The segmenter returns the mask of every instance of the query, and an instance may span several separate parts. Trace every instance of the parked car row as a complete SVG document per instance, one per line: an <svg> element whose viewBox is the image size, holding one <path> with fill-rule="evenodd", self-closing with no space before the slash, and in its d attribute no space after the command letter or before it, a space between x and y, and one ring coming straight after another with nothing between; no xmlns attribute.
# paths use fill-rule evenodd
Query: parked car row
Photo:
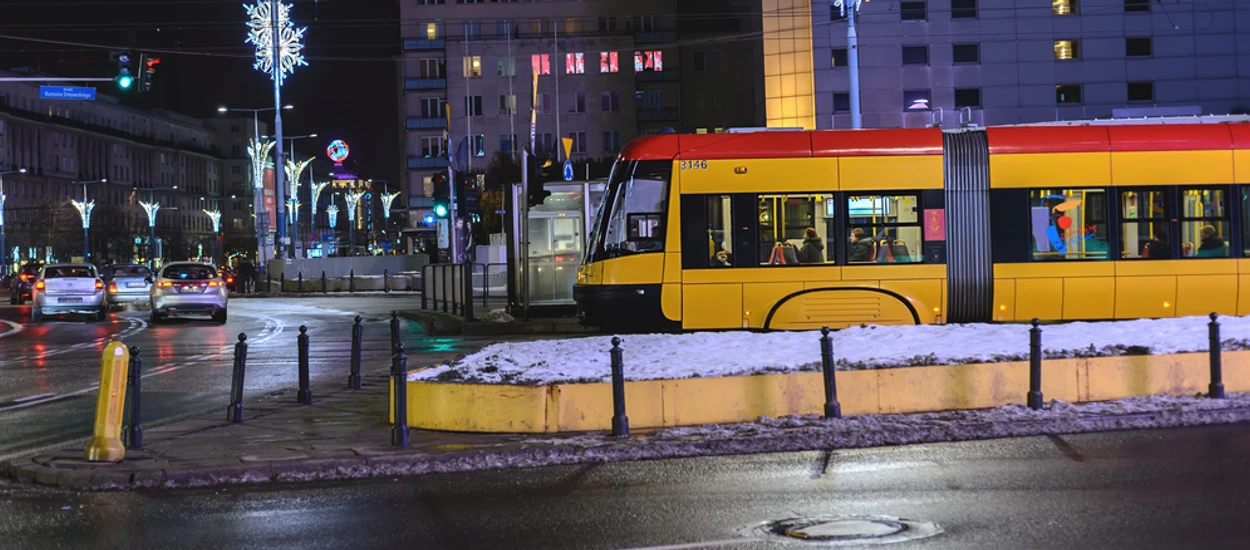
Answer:
<svg viewBox="0 0 1250 550"><path fill-rule="evenodd" d="M160 268L155 276L146 266L136 264L107 266L101 270L90 264L26 264L9 282L10 304L20 304L32 301L31 321L38 322L51 315L85 315L96 322L104 320L113 306L138 302L150 303L152 323L158 323L171 316L194 315L208 315L219 324L227 321L228 285L233 282L233 277L220 272L212 265L194 262L172 262Z"/></svg>

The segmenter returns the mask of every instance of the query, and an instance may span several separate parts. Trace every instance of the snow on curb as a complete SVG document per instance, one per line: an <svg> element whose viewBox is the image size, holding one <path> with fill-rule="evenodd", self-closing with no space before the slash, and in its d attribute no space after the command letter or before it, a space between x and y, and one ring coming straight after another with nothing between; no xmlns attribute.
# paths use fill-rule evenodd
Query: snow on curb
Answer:
<svg viewBox="0 0 1250 550"><path fill-rule="evenodd" d="M737 332L632 335L624 337L625 374L627 381L735 376L820 370L819 331L763 333ZM959 324L910 326L860 326L837 331L832 336L837 369L844 370L1018 361L1028 360L1029 326L1021 324ZM609 336L493 344L450 365L441 365L410 374L409 381L437 381L494 384L537 385L605 382L610 379ZM1160 354L1207 351L1207 317L1184 317L1171 319L1073 323L1043 327L1043 346L1046 359L1060 358ZM1221 318L1223 350L1250 349L1250 317Z"/></svg>

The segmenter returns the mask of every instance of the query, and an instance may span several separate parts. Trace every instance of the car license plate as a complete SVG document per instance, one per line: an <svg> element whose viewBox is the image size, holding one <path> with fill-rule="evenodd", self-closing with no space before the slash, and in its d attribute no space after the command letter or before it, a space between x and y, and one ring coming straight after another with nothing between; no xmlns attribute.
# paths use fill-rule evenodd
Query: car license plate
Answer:
<svg viewBox="0 0 1250 550"><path fill-rule="evenodd" d="M179 288L179 293L201 293L202 291L200 288L191 286L184 286Z"/></svg>
<svg viewBox="0 0 1250 550"><path fill-rule="evenodd" d="M58 303L66 304L71 303L82 303L84 299L80 298L59 298Z"/></svg>
<svg viewBox="0 0 1250 550"><path fill-rule="evenodd" d="M141 282L131 282L126 284L127 288L141 288L145 286L145 283Z"/></svg>

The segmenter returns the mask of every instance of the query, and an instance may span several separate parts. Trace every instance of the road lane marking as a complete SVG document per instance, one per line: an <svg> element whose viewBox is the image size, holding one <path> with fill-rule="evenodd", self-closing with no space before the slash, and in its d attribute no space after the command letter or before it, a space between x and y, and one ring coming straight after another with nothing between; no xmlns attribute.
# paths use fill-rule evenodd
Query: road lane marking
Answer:
<svg viewBox="0 0 1250 550"><path fill-rule="evenodd" d="M20 403L36 399L39 399L52 396L57 395L54 391L50 393L47 393L29 396L24 397L16 399L12 402L16 403Z"/></svg>
<svg viewBox="0 0 1250 550"><path fill-rule="evenodd" d="M2 338L16 334L20 332L24 329L23 325L10 321L4 320L0 320L0 322L11 327L9 330L2 333L0 333L0 338Z"/></svg>
<svg viewBox="0 0 1250 550"><path fill-rule="evenodd" d="M731 539L704 541L692 543L672 545L644 547L631 548L625 550L681 550L731 546L762 542L768 540L764 538L748 538L746 539Z"/></svg>

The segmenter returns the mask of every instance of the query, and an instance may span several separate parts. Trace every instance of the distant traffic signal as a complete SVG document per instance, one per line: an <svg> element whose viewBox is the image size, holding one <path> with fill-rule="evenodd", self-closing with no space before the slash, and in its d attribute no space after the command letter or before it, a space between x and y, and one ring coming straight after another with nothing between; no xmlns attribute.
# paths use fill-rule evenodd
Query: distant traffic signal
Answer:
<svg viewBox="0 0 1250 550"><path fill-rule="evenodd" d="M146 54L141 55L141 63L143 72L140 76L140 89L144 92L151 92L153 84L154 75L156 74L157 67L161 62L160 57L153 57Z"/></svg>
<svg viewBox="0 0 1250 550"><path fill-rule="evenodd" d="M433 211L436 216L440 218L446 218L450 213L449 188L446 174L436 174L431 178L433 189Z"/></svg>
<svg viewBox="0 0 1250 550"><path fill-rule="evenodd" d="M528 206L533 207L541 205L552 193L544 189L544 184L554 178L553 160L549 157L543 157L531 155L529 159L529 177L526 190Z"/></svg>
<svg viewBox="0 0 1250 550"><path fill-rule="evenodd" d="M115 80L120 90L130 90L134 80L132 70L132 63L129 51L123 51L118 54L117 60L118 66Z"/></svg>

